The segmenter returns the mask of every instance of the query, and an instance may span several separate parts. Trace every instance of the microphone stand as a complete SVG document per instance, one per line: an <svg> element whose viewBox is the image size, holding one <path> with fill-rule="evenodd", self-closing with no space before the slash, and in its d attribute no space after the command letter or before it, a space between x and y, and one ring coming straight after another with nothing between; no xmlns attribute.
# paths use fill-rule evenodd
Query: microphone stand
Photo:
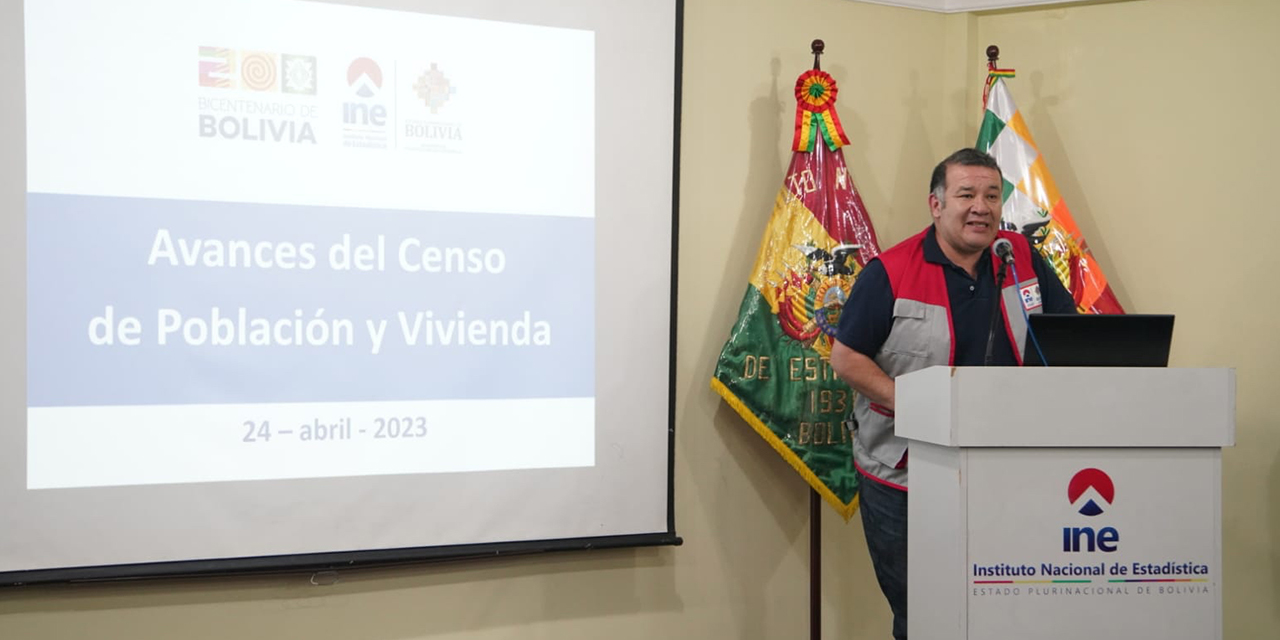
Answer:
<svg viewBox="0 0 1280 640"><path fill-rule="evenodd" d="M991 255L992 259L999 260L1000 265L996 275L995 284L995 294L992 302L989 329L986 345L984 361L984 366L991 366L993 360L994 338L998 325L997 321L1000 316L1000 305L1003 295L1003 283L1008 265L1006 261L1000 257L993 251Z"/></svg>

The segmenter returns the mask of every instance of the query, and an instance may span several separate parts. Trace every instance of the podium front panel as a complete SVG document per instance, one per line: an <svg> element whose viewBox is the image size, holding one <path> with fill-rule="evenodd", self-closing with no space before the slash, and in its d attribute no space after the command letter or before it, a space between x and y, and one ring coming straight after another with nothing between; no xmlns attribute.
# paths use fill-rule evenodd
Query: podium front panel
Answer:
<svg viewBox="0 0 1280 640"><path fill-rule="evenodd" d="M1164 640L1209 640L1221 637L1220 450L1212 449L1163 448L1159 449L993 448L958 450L967 492L966 561L967 635L956 635L973 639L1008 638L1054 640L1160 638Z"/></svg>

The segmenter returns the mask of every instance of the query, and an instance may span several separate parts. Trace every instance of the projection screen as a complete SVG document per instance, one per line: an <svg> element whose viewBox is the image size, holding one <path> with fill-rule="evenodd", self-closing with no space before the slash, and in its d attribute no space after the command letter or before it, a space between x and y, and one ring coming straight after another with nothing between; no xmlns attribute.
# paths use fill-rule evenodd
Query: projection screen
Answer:
<svg viewBox="0 0 1280 640"><path fill-rule="evenodd" d="M9 88L0 101L0 391L0 581L7 584L158 575L317 568L539 550L677 543L672 507L672 383L680 3L643 0L340 1L264 0L29 0L1 8L0 76Z"/></svg>

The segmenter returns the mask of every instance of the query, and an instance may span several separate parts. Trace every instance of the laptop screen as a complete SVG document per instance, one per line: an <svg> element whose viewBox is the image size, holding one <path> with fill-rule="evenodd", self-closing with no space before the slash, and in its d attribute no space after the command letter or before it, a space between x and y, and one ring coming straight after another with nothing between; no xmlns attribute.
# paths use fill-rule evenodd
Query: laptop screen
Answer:
<svg viewBox="0 0 1280 640"><path fill-rule="evenodd" d="M1175 316L1156 314L1100 315L1050 314L1031 314L1029 318L1029 332L1025 353L1024 366L1076 366L1167 367Z"/></svg>

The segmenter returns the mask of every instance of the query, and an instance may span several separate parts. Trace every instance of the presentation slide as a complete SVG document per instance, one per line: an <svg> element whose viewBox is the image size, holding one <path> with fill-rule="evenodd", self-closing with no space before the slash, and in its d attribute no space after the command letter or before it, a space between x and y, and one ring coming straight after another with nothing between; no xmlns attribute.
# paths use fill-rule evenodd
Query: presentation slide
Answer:
<svg viewBox="0 0 1280 640"><path fill-rule="evenodd" d="M28 489L593 465L594 97L592 32L380 11L360 20L383 35L375 46L314 37L345 31L353 9L249 0L227 3L193 21L185 2L112 1L74 27L48 2L32 2L31 24L48 11L50 31L28 43L38 53L28 61ZM142 18L167 26L120 39ZM492 447L466 446L477 431L495 437ZM520 57L473 45L502 41ZM81 93L109 99L67 100L68 82ZM554 375L541 375L548 360L560 364Z"/></svg>
<svg viewBox="0 0 1280 640"><path fill-rule="evenodd" d="M0 350L5 378L26 382L0 396L8 470L0 479L0 504L16 525L0 535L0 576L16 582L23 571L669 533L669 392L675 5L667 2L521 2L356 4L291 0L27 0L20 16L25 42L4 49L4 80L16 76L26 93L1 107L17 113L26 146L2 157L26 179L17 202L3 189L5 246L25 256L0 324L26 328Z"/></svg>

